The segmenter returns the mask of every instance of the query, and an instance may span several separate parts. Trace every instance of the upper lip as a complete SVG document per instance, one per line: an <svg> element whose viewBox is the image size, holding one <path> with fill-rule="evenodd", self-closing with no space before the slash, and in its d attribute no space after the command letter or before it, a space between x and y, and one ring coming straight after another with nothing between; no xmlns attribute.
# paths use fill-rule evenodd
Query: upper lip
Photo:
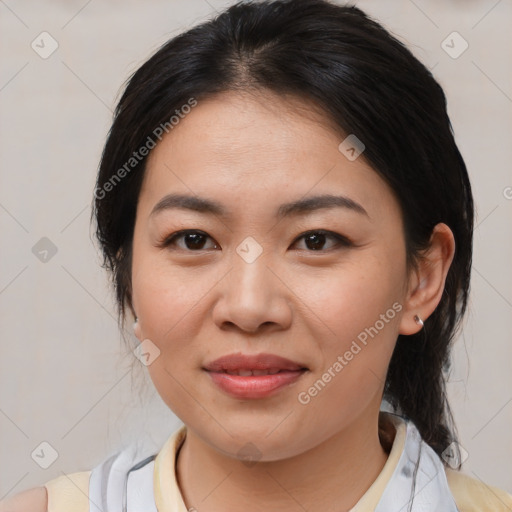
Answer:
<svg viewBox="0 0 512 512"><path fill-rule="evenodd" d="M304 365L290 360L286 358L272 354L264 353L253 355L248 355L240 353L236 353L223 356L207 364L203 369L214 372L244 370L259 370L276 369L293 371L307 369Z"/></svg>

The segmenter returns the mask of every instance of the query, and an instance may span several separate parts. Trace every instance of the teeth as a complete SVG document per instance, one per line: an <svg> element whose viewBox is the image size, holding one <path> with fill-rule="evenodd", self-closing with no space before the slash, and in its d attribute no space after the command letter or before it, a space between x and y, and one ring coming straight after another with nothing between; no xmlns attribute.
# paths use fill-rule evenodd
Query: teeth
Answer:
<svg viewBox="0 0 512 512"><path fill-rule="evenodd" d="M278 368L272 368L274 369L256 370L236 370L232 371L228 370L225 370L225 372L231 375L242 376L256 376L269 375L273 375L279 372L281 370Z"/></svg>
<svg viewBox="0 0 512 512"><path fill-rule="evenodd" d="M279 372L280 370L276 368L277 369L258 370L252 370L252 374L257 376L258 375L266 375L268 374L273 375Z"/></svg>

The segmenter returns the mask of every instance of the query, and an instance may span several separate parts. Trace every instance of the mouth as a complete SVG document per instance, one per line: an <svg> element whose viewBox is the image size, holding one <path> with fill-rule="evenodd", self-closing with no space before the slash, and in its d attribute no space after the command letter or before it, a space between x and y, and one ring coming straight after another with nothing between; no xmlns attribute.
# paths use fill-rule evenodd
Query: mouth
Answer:
<svg viewBox="0 0 512 512"><path fill-rule="evenodd" d="M280 356L269 354L250 355L238 354L234 354L222 357L203 367L216 387L231 397L241 399L261 399L273 396L296 383L309 369L302 364Z"/></svg>
<svg viewBox="0 0 512 512"><path fill-rule="evenodd" d="M296 372L309 369L303 364L284 357L273 354L264 353L252 355L248 354L236 353L223 356L207 364L203 369L210 372L224 373L246 377L253 376L273 375L281 372L290 371Z"/></svg>
<svg viewBox="0 0 512 512"><path fill-rule="evenodd" d="M276 368L270 369L245 369L229 370L225 370L216 373L224 373L230 375L245 377L254 376L259 376L274 375L278 373L306 370L305 368L298 370L287 370Z"/></svg>
<svg viewBox="0 0 512 512"><path fill-rule="evenodd" d="M232 374L225 372L208 372L212 382L222 391L231 397L239 399L261 399L270 397L296 384L308 370L297 370L293 371L285 370L281 370L274 374L256 375L251 374L247 375Z"/></svg>

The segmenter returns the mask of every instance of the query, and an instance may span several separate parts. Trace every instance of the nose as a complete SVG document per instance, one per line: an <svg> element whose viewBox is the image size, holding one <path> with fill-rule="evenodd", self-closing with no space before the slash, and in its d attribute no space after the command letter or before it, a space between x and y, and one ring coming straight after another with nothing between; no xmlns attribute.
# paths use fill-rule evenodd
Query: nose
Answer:
<svg viewBox="0 0 512 512"><path fill-rule="evenodd" d="M247 262L235 255L233 267L226 277L219 284L219 296L213 310L213 320L221 330L239 330L252 334L261 331L267 331L287 329L290 325L292 316L291 304L292 294L277 271L267 265L267 261L262 257L251 263Z"/></svg>

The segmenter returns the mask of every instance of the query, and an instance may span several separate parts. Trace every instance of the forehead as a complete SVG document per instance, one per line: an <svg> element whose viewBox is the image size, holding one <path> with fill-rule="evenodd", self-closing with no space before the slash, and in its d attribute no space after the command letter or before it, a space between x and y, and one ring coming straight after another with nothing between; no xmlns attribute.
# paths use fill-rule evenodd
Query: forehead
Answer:
<svg viewBox="0 0 512 512"><path fill-rule="evenodd" d="M294 97L281 97L269 92L226 92L200 101L187 115L186 113L151 153L150 160L173 157L182 160L201 159L216 165L220 171L234 159L246 164L242 168L250 168L250 162L246 162L249 155L254 159L258 155L258 161L266 161L265 169L259 169L260 173L266 169L271 158L275 160L286 157L286 160L299 160L305 156L324 152L327 146L337 147L337 141L342 139L341 132L321 110L311 102ZM313 135L316 144L308 143ZM323 138L321 147L314 147Z"/></svg>
<svg viewBox="0 0 512 512"><path fill-rule="evenodd" d="M336 191L350 196L356 201L376 204L390 198L391 193L386 184L362 157L350 162L338 149L345 136L318 107L299 98L281 98L272 94L224 93L200 102L167 133L149 155L140 201L155 204L168 192L177 192L222 198L223 202L244 203L244 207L284 202L285 197L296 199L310 193L332 193Z"/></svg>

